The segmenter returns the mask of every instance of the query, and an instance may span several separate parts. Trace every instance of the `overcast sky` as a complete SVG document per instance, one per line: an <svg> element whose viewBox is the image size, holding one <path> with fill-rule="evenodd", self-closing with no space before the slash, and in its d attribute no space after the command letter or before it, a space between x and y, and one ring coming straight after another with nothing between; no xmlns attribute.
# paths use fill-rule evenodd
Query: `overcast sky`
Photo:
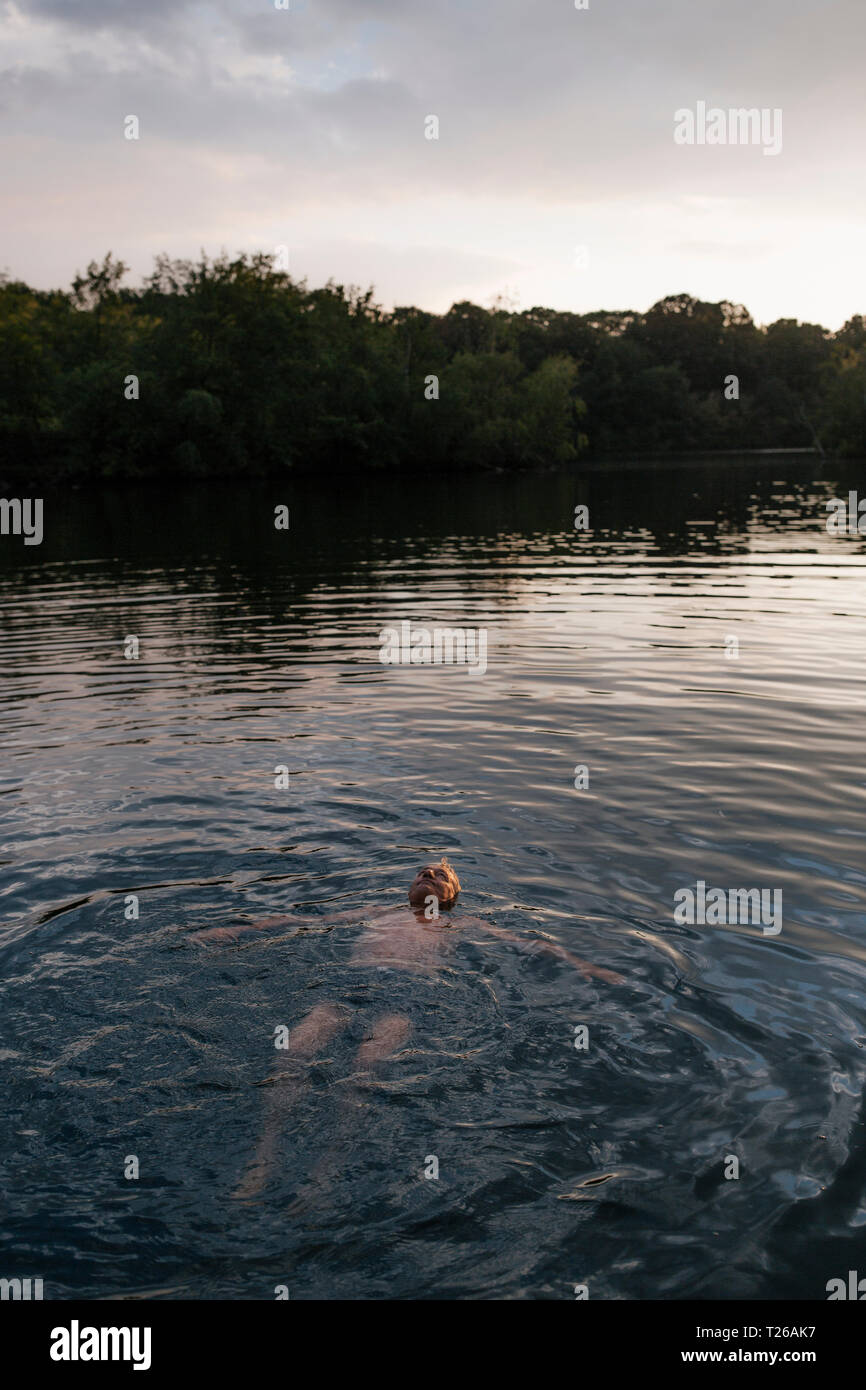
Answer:
<svg viewBox="0 0 866 1390"><path fill-rule="evenodd" d="M378 300L442 311L461 298L484 304L504 293L521 307L642 309L671 292L744 302L760 323L791 316L837 328L855 312L866 312L863 224L866 199L865 0L589 0L589 10L565 0L296 0L286 12L270 0L0 0L1 269L41 287L68 284L74 272L109 249L131 265L135 284L160 250L176 256L286 247L293 276L375 286ZM759 145L680 145L674 142L675 111L717 106L782 109L782 153L767 157ZM124 138L124 119L138 116L140 139ZM425 139L425 118L439 117L439 140Z"/></svg>

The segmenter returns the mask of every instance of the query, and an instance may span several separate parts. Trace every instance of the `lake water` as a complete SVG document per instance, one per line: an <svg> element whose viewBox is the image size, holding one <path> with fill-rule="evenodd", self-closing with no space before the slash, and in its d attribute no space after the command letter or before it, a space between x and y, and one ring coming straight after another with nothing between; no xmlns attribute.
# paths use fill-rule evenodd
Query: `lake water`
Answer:
<svg viewBox="0 0 866 1390"><path fill-rule="evenodd" d="M592 1298L824 1298L828 1279L866 1270L866 724L864 717L865 538L827 535L825 500L865 486L863 469L786 456L538 476L198 485L175 492L46 492L44 544L0 539L2 983L2 1276L44 1277L46 1297L266 1298L284 1284L293 1298L568 1298L585 1282ZM365 981L347 961L360 928L327 929L329 914L400 904L418 864L449 854L465 883L438 981L379 972ZM256 1200L234 1196L263 1128L279 1025L294 1026L322 1000L343 1003L355 1016L309 1068L309 1084L283 1117L277 1170ZM487 670L381 664L378 634L403 622L487 630ZM675 922L674 893L701 880L711 886L783 890L784 929ZM613 985L459 923L463 913L530 939L542 933L625 978ZM292 910L321 917L322 931L266 931L217 948L190 940L192 931ZM414 1031L394 1057L365 1072L355 1054L376 1016L403 1012ZM290 531L274 530L275 505L291 507ZM575 505L589 506L590 531L574 531ZM140 639L138 660L123 656L128 635Z"/></svg>

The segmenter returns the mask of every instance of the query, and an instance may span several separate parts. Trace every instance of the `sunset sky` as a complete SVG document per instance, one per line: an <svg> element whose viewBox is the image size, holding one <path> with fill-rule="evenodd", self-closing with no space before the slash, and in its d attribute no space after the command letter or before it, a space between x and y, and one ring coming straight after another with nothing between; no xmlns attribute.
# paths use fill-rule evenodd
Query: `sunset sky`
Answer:
<svg viewBox="0 0 866 1390"><path fill-rule="evenodd" d="M523 309L539 304L582 312L602 307L642 309L676 291L745 303L759 323L790 316L835 327L866 307L863 266L866 5L863 0L590 0L586 11L565 0L298 0L285 12L269 0L0 0L0 162L2 169L0 268L39 287L67 285L75 272L110 249L131 266L134 284L160 251L176 256L286 247L293 276L371 285L384 305L413 303L438 312L464 297L486 304L502 293ZM782 108L783 149L769 158L759 146L682 146L673 142L674 112L701 102L720 107ZM124 139L124 118L139 117L140 140ZM439 141L424 138L428 115L440 118Z"/></svg>

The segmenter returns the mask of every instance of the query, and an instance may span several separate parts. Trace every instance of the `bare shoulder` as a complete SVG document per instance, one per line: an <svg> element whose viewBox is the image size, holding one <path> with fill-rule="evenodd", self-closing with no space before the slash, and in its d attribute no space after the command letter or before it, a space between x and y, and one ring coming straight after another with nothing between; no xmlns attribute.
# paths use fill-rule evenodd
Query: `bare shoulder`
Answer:
<svg viewBox="0 0 866 1390"><path fill-rule="evenodd" d="M450 925L458 927L466 927L481 930L496 935L508 935L493 924L484 919L477 916L467 915L460 914Z"/></svg>

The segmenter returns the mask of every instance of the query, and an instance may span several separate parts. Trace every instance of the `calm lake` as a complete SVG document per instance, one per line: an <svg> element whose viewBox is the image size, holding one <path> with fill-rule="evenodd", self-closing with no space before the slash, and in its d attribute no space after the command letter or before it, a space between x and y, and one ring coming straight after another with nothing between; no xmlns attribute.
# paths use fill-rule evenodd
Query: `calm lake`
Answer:
<svg viewBox="0 0 866 1390"><path fill-rule="evenodd" d="M866 536L828 535L826 501L866 487L864 468L792 456L509 477L296 481L239 487L208 482L174 491L46 491L43 545L1 537L0 1049L5 1083L0 1130L4 1199L0 1276L43 1277L46 1297L272 1298L280 1285L294 1298L569 1298L585 1283L592 1299L824 1298L828 1279L866 1272L866 689ZM438 980L348 965L360 926L328 930L328 915L399 905L418 866L447 853L464 883ZM262 1128L277 1027L293 1027L322 1000L342 1003L351 1022L310 1066L307 1087L284 1117L278 1171L256 1200L234 1196ZM486 630L488 668L383 665L379 633L405 623ZM674 894L696 885L782 890L783 930L675 921ZM614 985L460 923L463 913L532 940L543 934L625 978ZM190 933L297 908L322 919L320 932L267 931L204 947ZM411 1038L389 1061L360 1070L355 1056L374 1019L389 1011L411 1019ZM590 530L574 530L575 506L588 506ZM273 527L278 504L290 507L290 530Z"/></svg>

